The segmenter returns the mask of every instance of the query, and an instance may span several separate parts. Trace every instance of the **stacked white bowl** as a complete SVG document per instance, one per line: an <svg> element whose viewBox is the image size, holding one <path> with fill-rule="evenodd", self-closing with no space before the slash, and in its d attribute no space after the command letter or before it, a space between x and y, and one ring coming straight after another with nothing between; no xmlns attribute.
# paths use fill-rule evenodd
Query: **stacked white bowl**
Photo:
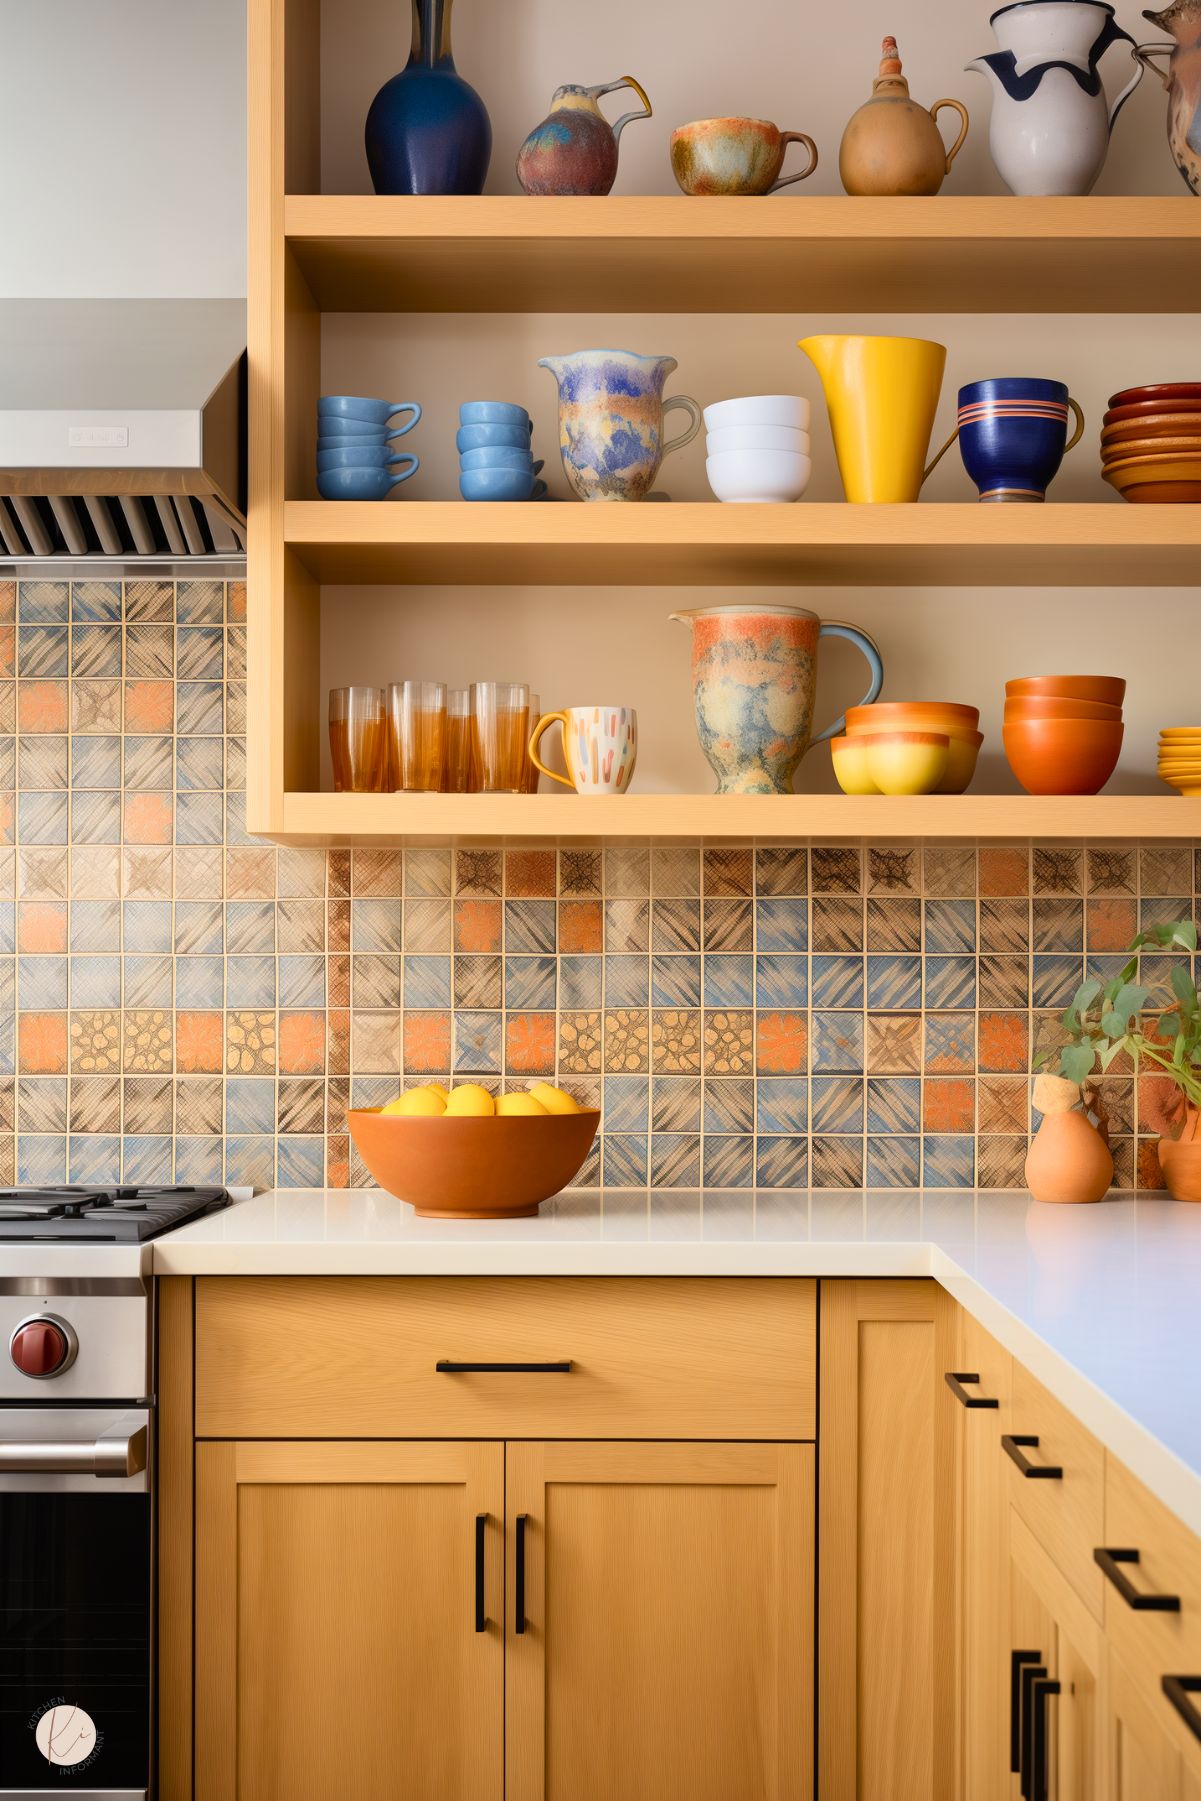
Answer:
<svg viewBox="0 0 1201 1801"><path fill-rule="evenodd" d="M706 472L712 492L719 501L743 503L777 503L797 501L807 489L812 469L809 434L810 402L802 397L783 395L764 395L724 400L704 408L707 453Z"/></svg>

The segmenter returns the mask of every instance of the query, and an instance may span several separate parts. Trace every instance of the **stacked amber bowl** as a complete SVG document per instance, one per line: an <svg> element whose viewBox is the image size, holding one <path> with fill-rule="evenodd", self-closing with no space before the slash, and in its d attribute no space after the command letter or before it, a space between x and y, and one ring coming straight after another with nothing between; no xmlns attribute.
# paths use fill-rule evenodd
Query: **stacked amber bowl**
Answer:
<svg viewBox="0 0 1201 1801"><path fill-rule="evenodd" d="M1007 682L1002 740L1010 767L1024 789L1031 794L1086 795L1098 793L1111 776L1118 760L1123 737L1122 705L1125 689L1125 679L1109 676L1064 675L1020 678Z"/></svg>
<svg viewBox="0 0 1201 1801"><path fill-rule="evenodd" d="M1111 397L1101 433L1102 476L1129 501L1136 503L1201 503L1201 382L1159 383L1122 391Z"/></svg>
<svg viewBox="0 0 1201 1801"><path fill-rule="evenodd" d="M1158 750L1158 772L1160 779L1183 794L1192 797L1201 796L1201 727L1172 727L1161 729Z"/></svg>
<svg viewBox="0 0 1201 1801"><path fill-rule="evenodd" d="M978 727L978 708L957 703L940 702L876 703L846 709L846 734L830 741L835 776L844 793L873 794L963 793L973 777L982 737Z"/></svg>

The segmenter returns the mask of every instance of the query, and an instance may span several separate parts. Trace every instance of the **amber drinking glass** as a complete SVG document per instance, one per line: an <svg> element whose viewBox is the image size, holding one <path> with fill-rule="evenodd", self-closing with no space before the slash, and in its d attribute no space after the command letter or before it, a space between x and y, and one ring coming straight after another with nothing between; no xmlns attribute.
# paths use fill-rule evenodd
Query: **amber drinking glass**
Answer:
<svg viewBox="0 0 1201 1801"><path fill-rule="evenodd" d="M527 740L522 791L529 793L537 792L540 778L540 773L529 755ZM531 731L541 716L540 696L532 693L529 700L529 727Z"/></svg>
<svg viewBox="0 0 1201 1801"><path fill-rule="evenodd" d="M395 791L441 792L446 754L446 687L444 683L407 681L390 685L387 692L388 758L388 786Z"/></svg>
<svg viewBox="0 0 1201 1801"><path fill-rule="evenodd" d="M522 793L526 775L530 713L528 685L514 683L483 682L471 685L472 725L472 751L479 792Z"/></svg>
<svg viewBox="0 0 1201 1801"><path fill-rule="evenodd" d="M379 792L383 788L386 760L385 695L382 689L358 685L329 691L329 732L335 792Z"/></svg>
<svg viewBox="0 0 1201 1801"><path fill-rule="evenodd" d="M446 751L443 773L443 792L475 792L471 762L472 719L470 689L451 689L447 695L446 716Z"/></svg>

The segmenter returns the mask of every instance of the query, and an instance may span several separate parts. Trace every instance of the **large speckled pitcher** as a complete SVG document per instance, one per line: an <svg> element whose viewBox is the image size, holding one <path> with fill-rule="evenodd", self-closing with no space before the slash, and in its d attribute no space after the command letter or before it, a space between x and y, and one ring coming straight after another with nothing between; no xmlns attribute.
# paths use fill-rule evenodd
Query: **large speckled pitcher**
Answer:
<svg viewBox="0 0 1201 1801"><path fill-rule="evenodd" d="M663 457L693 440L701 425L701 411L695 399L677 394L663 400L664 381L678 366L676 358L605 349L539 359L539 365L550 370L558 381L560 446L564 471L573 490L584 501L641 501L652 487ZM663 443L663 414L680 407L690 414L691 425L682 435Z"/></svg>
<svg viewBox="0 0 1201 1801"><path fill-rule="evenodd" d="M791 793L796 769L809 748L844 731L845 715L816 736L812 735L819 639L824 636L841 637L859 646L869 665L872 680L860 704L870 704L881 693L884 666L876 643L858 627L840 622L823 622L809 610L788 606L725 605L673 613L670 617L692 628L692 667L696 723L702 750L718 778L718 793Z"/></svg>

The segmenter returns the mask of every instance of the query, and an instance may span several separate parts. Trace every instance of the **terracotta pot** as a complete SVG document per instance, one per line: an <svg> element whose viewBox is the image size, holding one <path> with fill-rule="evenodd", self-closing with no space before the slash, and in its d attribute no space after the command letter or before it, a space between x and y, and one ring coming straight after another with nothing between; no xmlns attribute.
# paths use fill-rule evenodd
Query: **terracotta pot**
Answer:
<svg viewBox="0 0 1201 1801"><path fill-rule="evenodd" d="M1092 701L1120 707L1124 699L1126 683L1124 678L1100 675L1045 675L1011 679L1006 682L1006 698L1039 696Z"/></svg>
<svg viewBox="0 0 1201 1801"><path fill-rule="evenodd" d="M1025 1183L1035 1200L1046 1203L1090 1203L1102 1200L1113 1179L1113 1160L1104 1138L1080 1110L1045 1114L1025 1161Z"/></svg>
<svg viewBox="0 0 1201 1801"><path fill-rule="evenodd" d="M542 1117L532 1116L437 1118L381 1115L377 1110L347 1110L348 1129L369 1171L381 1188L414 1206L418 1216L469 1219L532 1217L540 1203L565 1188L583 1165L599 1125L598 1109Z"/></svg>
<svg viewBox="0 0 1201 1801"><path fill-rule="evenodd" d="M1159 1161L1170 1193L1176 1201L1201 1202L1201 1141L1194 1140L1186 1142L1162 1139L1158 1143Z"/></svg>
<svg viewBox="0 0 1201 1801"><path fill-rule="evenodd" d="M1122 708L1105 703L1046 696L1014 696L1005 701L1004 718L1048 718L1111 721L1120 721Z"/></svg>
<svg viewBox="0 0 1201 1801"><path fill-rule="evenodd" d="M1002 730L1003 744L1011 769L1023 787L1031 794L1084 795L1098 793L1112 774L1119 757L1124 729L1121 723L1082 720L1026 719L1005 721Z"/></svg>

